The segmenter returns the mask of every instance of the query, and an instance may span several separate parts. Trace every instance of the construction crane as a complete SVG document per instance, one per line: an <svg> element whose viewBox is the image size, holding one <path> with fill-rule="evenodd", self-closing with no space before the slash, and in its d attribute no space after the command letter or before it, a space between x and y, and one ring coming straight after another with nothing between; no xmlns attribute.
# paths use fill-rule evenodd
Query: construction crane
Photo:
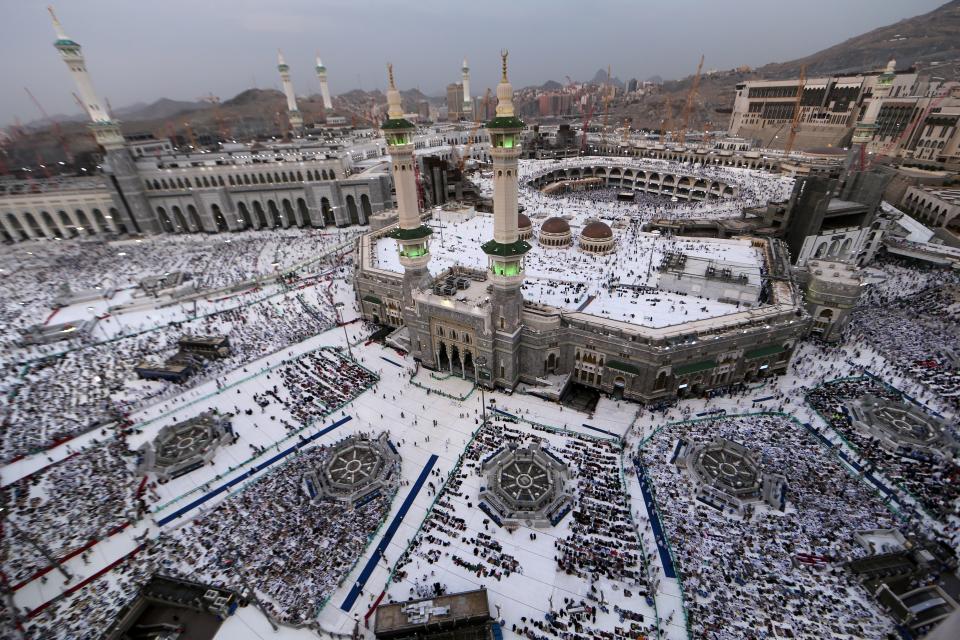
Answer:
<svg viewBox="0 0 960 640"><path fill-rule="evenodd" d="M58 141L64 153L66 162L72 163L72 155L66 138L59 123L53 120L48 114L41 104L28 88L24 87L25 91L33 103L41 113L43 117L50 125L54 134Z"/></svg>
<svg viewBox="0 0 960 640"><path fill-rule="evenodd" d="M219 97L215 96L211 93L206 96L198 98L198 100L209 103L212 107L214 115L214 119L217 125L219 135L224 142L231 138L231 133L222 114L220 107L221 102Z"/></svg>
<svg viewBox="0 0 960 640"><path fill-rule="evenodd" d="M668 96L665 102L665 118L662 122L660 133L659 143L664 144L667 131L672 127L673 116L671 99Z"/></svg>
<svg viewBox="0 0 960 640"><path fill-rule="evenodd" d="M583 118L581 142L580 147L580 154L583 155L587 146L587 137L590 121L592 117L594 109L594 104L592 101L588 104Z"/></svg>
<svg viewBox="0 0 960 640"><path fill-rule="evenodd" d="M784 149L784 154L789 155L792 150L799 128L802 110L801 106L806 80L806 65L801 65L800 72L790 129Z"/></svg>
<svg viewBox="0 0 960 640"><path fill-rule="evenodd" d="M466 143L460 151L458 163L458 169L462 175L463 171L464 173L467 151L467 146L471 146L475 143L475 139L479 130L482 125L482 117L486 114L491 95L491 90L487 87L482 104L482 111L476 111L474 123Z"/></svg>
<svg viewBox="0 0 960 640"><path fill-rule="evenodd" d="M190 145L193 150L199 150L199 146L196 139L191 123L188 121L184 121L183 125Z"/></svg>
<svg viewBox="0 0 960 640"><path fill-rule="evenodd" d="M681 125L678 132L677 138L680 144L684 144L689 121L690 114L699 85L703 63L704 63L704 57L702 54L683 108L681 119Z"/></svg>
<svg viewBox="0 0 960 640"><path fill-rule="evenodd" d="M604 108L603 123L601 131L601 142L605 144L608 124L609 108L610 101L612 100L611 89L611 66L608 65L606 82L603 88L603 104Z"/></svg>

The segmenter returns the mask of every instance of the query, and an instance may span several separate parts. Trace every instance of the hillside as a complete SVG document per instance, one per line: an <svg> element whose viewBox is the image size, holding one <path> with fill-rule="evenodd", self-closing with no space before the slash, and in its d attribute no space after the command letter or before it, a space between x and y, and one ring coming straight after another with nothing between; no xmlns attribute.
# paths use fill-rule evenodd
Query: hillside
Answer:
<svg viewBox="0 0 960 640"><path fill-rule="evenodd" d="M799 59L783 62L774 62L755 69L721 71L703 77L690 117L689 128L723 129L727 127L736 84L746 80L797 77L801 65L807 65L808 75L847 73L881 68L894 57L900 70L916 65L946 79L957 79L960 66L960 0L952 0L934 11L879 28ZM276 90L249 89L213 108L209 103L161 99L150 104L139 104L115 110L127 134L150 132L160 136L187 136L187 123L200 142L216 140L223 121L231 124L224 130L232 137L247 138L282 134L286 124L284 95ZM659 129L666 117L668 100L672 106L674 127L679 123L679 117L692 77L664 82L658 91L639 97L620 98L611 104L608 123L618 126L628 121L635 128ZM47 127L42 127L7 148L9 165L34 165L38 157L50 165L63 158L62 149ZM347 117L358 124L380 121L385 114L385 95L380 91L353 90L335 97L333 113ZM85 125L64 117L61 121L72 152L77 155L94 150L93 142ZM300 109L307 123L319 121L324 113L319 95L299 99ZM402 92L404 110L416 113L421 102L444 103L445 96L431 98L415 89ZM599 69L592 80L606 81L606 70ZM556 90L563 85L549 80L545 87ZM613 82L622 87L622 81L614 77Z"/></svg>
<svg viewBox="0 0 960 640"><path fill-rule="evenodd" d="M860 72L883 68L890 59L896 59L898 70L916 65L946 79L958 79L960 68L960 0L952 0L934 11L876 29L805 57L785 62L771 63L749 71L728 70L703 77L690 119L690 128L725 128L729 121L729 109L732 105L736 84L748 80L793 78L798 76L801 66L807 65L807 76ZM665 82L661 92L615 108L610 117L614 123L630 119L634 127L659 128L665 116L667 100L671 101L675 122L685 101L692 77Z"/></svg>

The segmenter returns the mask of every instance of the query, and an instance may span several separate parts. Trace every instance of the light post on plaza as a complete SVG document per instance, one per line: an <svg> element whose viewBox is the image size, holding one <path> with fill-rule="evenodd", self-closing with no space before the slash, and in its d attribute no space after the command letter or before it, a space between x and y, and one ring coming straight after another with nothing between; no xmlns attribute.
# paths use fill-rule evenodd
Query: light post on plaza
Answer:
<svg viewBox="0 0 960 640"><path fill-rule="evenodd" d="M9 517L9 513L6 507L0 507L0 520L30 544L34 548L54 567L64 576L67 582L71 581L73 577L62 564L48 549L30 535L19 528L13 520Z"/></svg>
<svg viewBox="0 0 960 640"><path fill-rule="evenodd" d="M485 395L483 383L479 380L483 378L484 368L488 360L482 355L478 355L475 360L475 363L477 367L478 375L478 386L480 387L482 411L482 424L486 423Z"/></svg>

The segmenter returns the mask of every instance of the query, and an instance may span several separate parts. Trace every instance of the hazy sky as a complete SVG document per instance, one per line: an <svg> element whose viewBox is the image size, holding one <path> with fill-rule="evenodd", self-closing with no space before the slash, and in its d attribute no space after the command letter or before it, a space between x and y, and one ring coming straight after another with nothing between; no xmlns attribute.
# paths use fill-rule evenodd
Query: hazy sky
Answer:
<svg viewBox="0 0 960 640"><path fill-rule="evenodd" d="M318 93L313 61L316 50L322 55L334 94L354 88L385 87L385 63L392 60L400 88L417 87L429 94L439 94L448 82L459 80L460 61L467 56L472 70L471 87L475 94L496 85L500 48L510 49L510 76L516 87L548 80L587 79L610 63L615 76L645 78L657 74L668 79L693 73L700 53L706 54L705 68L727 69L743 64L754 66L801 57L871 29L937 8L946 0L706 0L204 0L58 0L55 9L69 36L81 44L97 91L116 107L167 97L189 101L211 92L226 99L251 86L279 88L275 50L283 48L298 94ZM54 35L43 0L0 0L1 123L9 123L15 115L25 122L40 118L22 87L29 87L50 113L78 112L69 75L52 45Z"/></svg>

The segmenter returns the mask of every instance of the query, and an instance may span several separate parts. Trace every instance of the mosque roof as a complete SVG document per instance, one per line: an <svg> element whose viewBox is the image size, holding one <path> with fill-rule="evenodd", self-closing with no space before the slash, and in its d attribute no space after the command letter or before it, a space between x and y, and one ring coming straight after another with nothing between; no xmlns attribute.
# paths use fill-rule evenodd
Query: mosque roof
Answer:
<svg viewBox="0 0 960 640"><path fill-rule="evenodd" d="M528 229L532 227L532 224L528 216L522 213L518 213L518 229Z"/></svg>
<svg viewBox="0 0 960 640"><path fill-rule="evenodd" d="M582 230L580 235L585 238L598 240L611 238L613 235L611 228L605 223L601 221L595 221L586 225Z"/></svg>
<svg viewBox="0 0 960 640"><path fill-rule="evenodd" d="M551 217L543 223L540 230L541 232L557 234L568 233L570 232L570 228L569 224L565 219L558 217Z"/></svg>

